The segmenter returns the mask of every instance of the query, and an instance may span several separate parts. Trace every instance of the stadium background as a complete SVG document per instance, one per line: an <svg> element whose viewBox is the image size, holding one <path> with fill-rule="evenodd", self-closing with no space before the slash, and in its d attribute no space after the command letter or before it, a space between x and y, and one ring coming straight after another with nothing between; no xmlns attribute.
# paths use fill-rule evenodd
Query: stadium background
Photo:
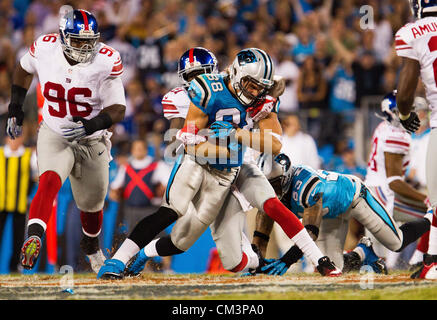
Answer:
<svg viewBox="0 0 437 320"><path fill-rule="evenodd" d="M315 140L321 168L364 176L370 145L370 136L379 121L374 114L383 95L395 89L399 65L393 45L394 33L411 18L408 1L390 0L221 0L217 1L207 0L188 1L176 0L157 1L125 0L70 1L42 0L0 0L0 128L0 140L4 139L13 67L36 38L41 34L57 32L59 7L66 4L91 11L97 17L102 41L121 52L124 68L123 80L127 101L125 121L115 127L112 139L114 159L111 163L110 176L114 179L118 167L128 160L130 140L139 139L147 140L149 155L162 160L164 148L163 135L169 124L162 114L161 99L166 92L180 84L177 75L177 61L181 54L190 47L201 46L209 49L217 56L220 70L224 69L239 50L246 47L258 47L267 51L275 61L276 73L286 78L287 87L281 102L279 117L282 123L289 114L298 114L303 130ZM71 202L71 191L67 180L58 196L55 218L47 234L55 235L36 271L52 273L62 264L70 264L80 271L84 266L78 245L81 234L78 210ZM206 272L214 245L207 231L192 249L184 254L173 258L172 269L176 272ZM108 197L105 209L101 244L106 255L127 235L120 205ZM38 108L42 101L36 77L25 101L26 116L24 129L25 145L35 147L39 117ZM0 256L0 273L9 273L8 262L11 254L11 222L8 218L2 237ZM369 29L362 29L363 5L373 8L373 26Z"/></svg>

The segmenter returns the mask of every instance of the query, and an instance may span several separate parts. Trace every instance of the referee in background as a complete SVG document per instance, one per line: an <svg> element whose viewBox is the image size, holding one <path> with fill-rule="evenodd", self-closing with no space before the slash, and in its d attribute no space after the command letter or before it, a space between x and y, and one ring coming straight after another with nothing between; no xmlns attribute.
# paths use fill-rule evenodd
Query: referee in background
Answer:
<svg viewBox="0 0 437 320"><path fill-rule="evenodd" d="M23 145L23 135L13 140L8 137L5 138L5 145L0 147L0 226L1 236L5 233L4 229L8 216L12 214L13 228L13 247L12 256L10 260L10 272L18 272L20 248L24 239L24 235L26 219L26 215L28 207L28 197L35 180L36 168L36 156L32 149Z"/></svg>

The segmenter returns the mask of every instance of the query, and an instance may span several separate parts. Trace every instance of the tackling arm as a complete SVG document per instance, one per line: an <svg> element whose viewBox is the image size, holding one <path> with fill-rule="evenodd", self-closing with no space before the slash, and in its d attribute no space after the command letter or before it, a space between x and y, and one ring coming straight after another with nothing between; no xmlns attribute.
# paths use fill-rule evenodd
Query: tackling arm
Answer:
<svg viewBox="0 0 437 320"><path fill-rule="evenodd" d="M279 154L282 147L282 142L281 144L280 138L282 135L282 129L280 124L276 113L271 112L267 117L259 121L260 132L252 132L245 129L237 129L235 136L239 142L261 152L271 153L275 155Z"/></svg>
<svg viewBox="0 0 437 320"><path fill-rule="evenodd" d="M208 142L202 132L198 134L202 129L206 129L208 124L208 116L191 102L189 109L183 128L177 133L177 139L182 141L186 148L187 153L193 155L207 158L208 157L229 158L229 152L227 148Z"/></svg>
<svg viewBox="0 0 437 320"><path fill-rule="evenodd" d="M402 164L403 155L401 154L384 152L387 179L389 183L389 187L395 192L405 197L419 201L425 201L427 197L426 195L418 191L411 186L402 179L403 175L403 171Z"/></svg>

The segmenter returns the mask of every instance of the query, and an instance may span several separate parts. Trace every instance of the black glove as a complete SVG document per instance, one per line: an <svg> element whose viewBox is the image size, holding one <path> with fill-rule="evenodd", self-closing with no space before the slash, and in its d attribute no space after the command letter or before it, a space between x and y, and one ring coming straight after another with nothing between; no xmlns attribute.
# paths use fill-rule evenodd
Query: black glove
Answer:
<svg viewBox="0 0 437 320"><path fill-rule="evenodd" d="M299 259L303 257L303 253L295 244L279 259L272 259L264 260L267 264L261 268L261 272L259 273L264 273L270 275L278 275L282 276L289 268L293 264L300 260Z"/></svg>
<svg viewBox="0 0 437 320"><path fill-rule="evenodd" d="M420 121L417 114L415 112L411 112L409 117L405 120L401 120L400 118L400 122L402 125L410 134L415 132L420 126Z"/></svg>

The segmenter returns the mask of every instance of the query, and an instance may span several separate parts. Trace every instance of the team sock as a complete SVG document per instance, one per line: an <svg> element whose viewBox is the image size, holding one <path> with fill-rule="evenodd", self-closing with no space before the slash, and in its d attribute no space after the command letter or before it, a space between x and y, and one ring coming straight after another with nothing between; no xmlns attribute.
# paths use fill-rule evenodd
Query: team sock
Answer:
<svg viewBox="0 0 437 320"><path fill-rule="evenodd" d="M85 212L81 211L80 214L80 218L82 225L82 230L84 234L90 237L96 237L100 234L103 218L103 210L99 210L101 211L93 212Z"/></svg>
<svg viewBox="0 0 437 320"><path fill-rule="evenodd" d="M35 235L41 238L44 234L53 209L53 203L62 185L59 175L53 171L46 171L40 176L38 189L31 203L29 210L28 232L28 236L33 236Z"/></svg>
<svg viewBox="0 0 437 320"><path fill-rule="evenodd" d="M437 255L437 217L435 213L434 212L432 223L430 230L429 238L428 253L430 255Z"/></svg>

